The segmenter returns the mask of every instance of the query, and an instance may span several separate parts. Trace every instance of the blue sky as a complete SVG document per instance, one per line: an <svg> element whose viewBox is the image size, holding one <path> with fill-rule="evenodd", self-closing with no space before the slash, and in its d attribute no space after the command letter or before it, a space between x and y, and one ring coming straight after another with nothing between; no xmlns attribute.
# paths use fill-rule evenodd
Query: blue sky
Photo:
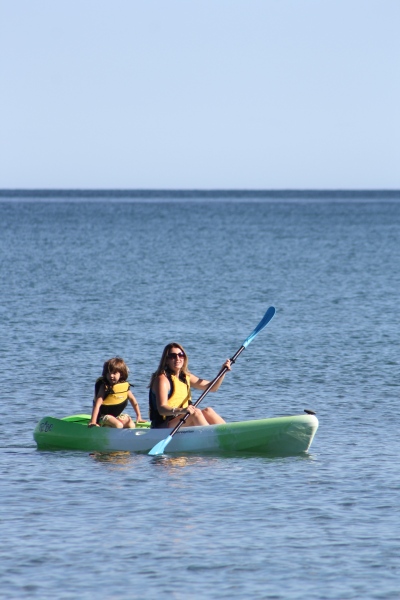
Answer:
<svg viewBox="0 0 400 600"><path fill-rule="evenodd" d="M400 189L400 0L0 0L0 188L272 189Z"/></svg>

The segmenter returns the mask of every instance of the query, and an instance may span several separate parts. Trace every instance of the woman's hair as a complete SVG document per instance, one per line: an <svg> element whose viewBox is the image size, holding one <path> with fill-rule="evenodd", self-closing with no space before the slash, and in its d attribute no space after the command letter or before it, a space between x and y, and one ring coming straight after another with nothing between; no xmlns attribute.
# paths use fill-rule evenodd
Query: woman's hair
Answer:
<svg viewBox="0 0 400 600"><path fill-rule="evenodd" d="M105 380L108 373L120 372L120 382L125 382L127 379L129 370L126 364L122 358L118 357L115 357L108 360L104 363L103 368L102 376Z"/></svg>
<svg viewBox="0 0 400 600"><path fill-rule="evenodd" d="M175 342L171 342L165 346L161 358L159 365L156 371L152 374L149 386L151 388L155 380L159 375L163 374L167 376L173 374L168 364L168 355L173 348L177 348L181 350L184 354L184 362L180 372L180 378L186 382L186 376L189 374L187 369L188 367L188 358L185 350L180 344Z"/></svg>

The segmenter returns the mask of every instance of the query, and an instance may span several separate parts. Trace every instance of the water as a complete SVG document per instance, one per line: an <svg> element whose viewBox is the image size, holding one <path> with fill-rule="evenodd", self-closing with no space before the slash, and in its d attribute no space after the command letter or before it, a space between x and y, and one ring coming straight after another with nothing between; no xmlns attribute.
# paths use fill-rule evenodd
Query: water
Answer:
<svg viewBox="0 0 400 600"><path fill-rule="evenodd" d="M165 197L127 198L105 193L96 197L2 198L0 205L1 341L0 504L1 526L0 565L0 598L105 599L202 598L306 599L399 598L400 594L400 484L398 472L399 441L398 430L400 324L398 301L400 286L399 203L396 197L297 196L269 198L235 196L174 198L173 194ZM128 362L142 412L147 414L147 383L167 341L180 341L189 353L191 371L206 378L214 377L223 361L237 350L271 304L278 309L274 319L241 356L218 393L204 400L230 421L298 413L309 407L317 412L321 424L308 455L281 459L262 457L153 457L121 453L108 455L73 452L37 452L32 436L34 426L42 416L89 412L94 382L106 358L119 354Z"/></svg>

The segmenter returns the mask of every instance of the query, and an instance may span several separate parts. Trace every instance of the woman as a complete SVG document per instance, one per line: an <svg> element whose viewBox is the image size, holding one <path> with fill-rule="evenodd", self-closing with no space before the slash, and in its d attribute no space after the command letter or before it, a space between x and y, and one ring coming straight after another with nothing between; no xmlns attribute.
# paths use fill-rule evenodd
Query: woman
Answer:
<svg viewBox="0 0 400 600"><path fill-rule="evenodd" d="M210 406L202 410L191 405L191 387L202 391L206 390L211 382L201 379L188 371L188 359L184 350L180 344L174 342L165 346L157 371L152 375L150 383L149 402L150 419L152 428L173 428L178 424L182 416L189 412L190 415L183 426L203 426L226 423ZM224 378L224 375L214 385L210 391L214 392L218 390ZM231 364L229 358L222 366L231 371Z"/></svg>

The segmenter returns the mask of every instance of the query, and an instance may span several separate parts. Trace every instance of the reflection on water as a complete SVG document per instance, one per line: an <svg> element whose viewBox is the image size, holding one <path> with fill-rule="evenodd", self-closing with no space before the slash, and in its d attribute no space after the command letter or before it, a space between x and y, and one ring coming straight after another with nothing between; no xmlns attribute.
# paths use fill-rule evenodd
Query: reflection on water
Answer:
<svg viewBox="0 0 400 600"><path fill-rule="evenodd" d="M146 457L142 454L131 453L128 451L121 451L117 452L92 452L88 456L97 463L105 464L110 470L127 472L138 466L138 461L142 464L143 459L148 460L150 465L161 468L165 471L178 474L179 470L183 471L188 468L201 467L208 469L217 467L221 468L223 461L236 461L238 458L242 466L246 460L262 459L267 462L275 462L291 460L310 461L317 461L317 456L309 453L302 453L295 457L291 457L273 456L238 453L225 453L201 455L192 455L190 454L177 456L165 455L150 457Z"/></svg>
<svg viewBox="0 0 400 600"><path fill-rule="evenodd" d="M150 463L157 467L161 467L168 470L182 469L187 467L200 466L209 467L218 461L218 457L185 455L177 456L169 456L163 455L161 456L149 457ZM119 470L126 471L131 469L136 463L138 459L142 460L144 455L132 453L128 451L120 451L116 452L93 452L89 454L89 457L96 462L105 464L115 470Z"/></svg>
<svg viewBox="0 0 400 600"><path fill-rule="evenodd" d="M196 466L209 466L213 463L217 461L217 458L213 458L202 456L183 455L175 457L162 455L163 456L158 456L152 457L151 461L154 466L158 467L162 467L168 470L172 470L189 467Z"/></svg>
<svg viewBox="0 0 400 600"><path fill-rule="evenodd" d="M132 454L127 451L121 451L117 452L105 453L97 452L93 452L88 455L95 461L99 463L104 463L111 467L114 470L120 470L124 471L132 465L133 459Z"/></svg>

